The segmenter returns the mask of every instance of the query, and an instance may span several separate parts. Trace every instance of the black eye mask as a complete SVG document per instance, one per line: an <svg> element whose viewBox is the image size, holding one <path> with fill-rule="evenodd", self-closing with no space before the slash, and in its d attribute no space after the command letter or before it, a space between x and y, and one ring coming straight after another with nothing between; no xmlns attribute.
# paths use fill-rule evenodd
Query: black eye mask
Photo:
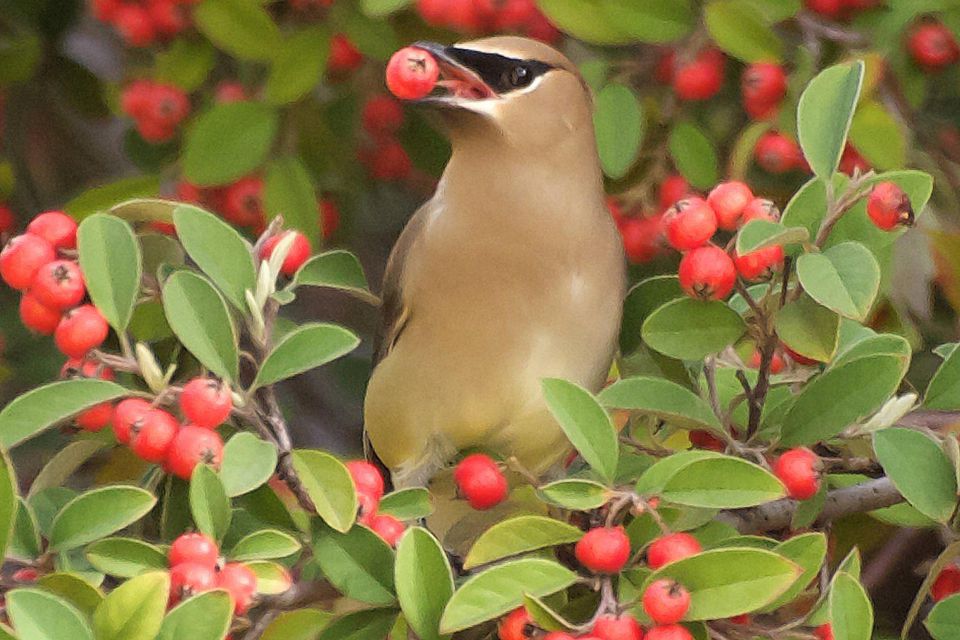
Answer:
<svg viewBox="0 0 960 640"><path fill-rule="evenodd" d="M555 68L551 65L535 60L520 60L496 54L452 47L447 47L444 51L451 58L474 71L482 79L485 84L498 94L504 94L528 86L538 77Z"/></svg>

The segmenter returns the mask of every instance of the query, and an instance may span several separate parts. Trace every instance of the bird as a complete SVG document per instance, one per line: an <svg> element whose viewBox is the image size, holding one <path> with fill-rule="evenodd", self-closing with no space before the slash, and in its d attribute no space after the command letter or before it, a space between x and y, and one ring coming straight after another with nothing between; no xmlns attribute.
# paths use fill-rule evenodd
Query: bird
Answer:
<svg viewBox="0 0 960 640"><path fill-rule="evenodd" d="M430 112L451 143L451 155L433 195L407 222L388 259L381 290L381 323L374 346L374 363L364 402L365 443L389 472L393 488L425 487L463 451L481 448L505 459L512 458L537 478L553 475L572 448L545 401L541 385L544 378L564 378L595 392L603 386L615 356L626 284L626 266L619 234L607 208L593 125L591 92L574 64L556 49L537 41L515 36L496 36L445 46L427 41L414 44L435 56L441 71L441 89L414 102Z"/></svg>

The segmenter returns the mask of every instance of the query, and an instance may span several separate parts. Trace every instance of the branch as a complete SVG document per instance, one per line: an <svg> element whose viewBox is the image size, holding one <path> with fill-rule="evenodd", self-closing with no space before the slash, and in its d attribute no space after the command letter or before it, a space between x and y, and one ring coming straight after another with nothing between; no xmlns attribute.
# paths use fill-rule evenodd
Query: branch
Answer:
<svg viewBox="0 0 960 640"><path fill-rule="evenodd" d="M889 479L884 477L851 487L834 490L828 493L822 511L817 520L818 524L848 515L870 511L895 505L905 500ZM789 528L799 503L792 499L782 499L774 502L747 509L731 510L723 512L719 515L718 519L731 525L744 534L755 534Z"/></svg>

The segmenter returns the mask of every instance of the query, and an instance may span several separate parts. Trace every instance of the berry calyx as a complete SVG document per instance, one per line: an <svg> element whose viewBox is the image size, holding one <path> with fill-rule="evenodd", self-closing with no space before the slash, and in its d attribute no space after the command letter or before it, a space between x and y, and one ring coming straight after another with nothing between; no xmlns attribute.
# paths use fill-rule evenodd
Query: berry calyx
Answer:
<svg viewBox="0 0 960 640"><path fill-rule="evenodd" d="M87 304L75 308L67 312L60 321L54 333L54 340L59 350L66 355L73 358L83 358L90 350L100 346L106 338L109 330L109 326L101 313L92 305Z"/></svg>
<svg viewBox="0 0 960 640"><path fill-rule="evenodd" d="M174 604L182 601L194 595L217 588L217 575L213 568L205 565L191 562L184 562L172 566L170 573L170 603Z"/></svg>
<svg viewBox="0 0 960 640"><path fill-rule="evenodd" d="M378 501L383 496L385 488L384 480L378 468L372 463L362 460L354 460L344 463L354 483L357 492L368 494Z"/></svg>
<svg viewBox="0 0 960 640"><path fill-rule="evenodd" d="M694 249L685 254L681 260L678 271L679 282L684 291L691 297L706 300L723 300L730 294L734 287L736 279L736 269L733 261L727 253L718 247L709 245Z"/></svg>
<svg viewBox="0 0 960 640"><path fill-rule="evenodd" d="M690 605L690 593L677 581L670 579L661 579L655 581L648 586L642 597L642 603L644 610L655 624L672 624L680 621L686 614Z"/></svg>
<svg viewBox="0 0 960 640"><path fill-rule="evenodd" d="M28 292L23 295L20 301L19 308L20 318L25 327L41 335L53 335L61 319L61 310L49 307L40 302L35 296Z"/></svg>
<svg viewBox="0 0 960 640"><path fill-rule="evenodd" d="M387 514L378 514L371 519L368 526L372 530L376 533L391 547L395 547L406 529L406 527L403 522L391 515Z"/></svg>
<svg viewBox="0 0 960 640"><path fill-rule="evenodd" d="M799 500L807 500L816 495L820 487L820 470L822 465L818 456L808 448L795 448L784 453L776 461L773 466L773 472L785 486L790 497Z"/></svg>
<svg viewBox="0 0 960 640"><path fill-rule="evenodd" d="M230 595L234 603L234 610L236 615L241 615L248 610L254 599L257 587L257 579L255 573L242 563L228 563L218 572L217 587L226 590Z"/></svg>
<svg viewBox="0 0 960 640"><path fill-rule="evenodd" d="M739 181L730 181L718 184L710 193L707 198L707 202L716 214L718 228L731 231L737 228L741 215L748 204L754 200L754 195L748 185Z"/></svg>
<svg viewBox="0 0 960 640"><path fill-rule="evenodd" d="M529 640L532 634L529 632L533 630L533 620L524 606L512 611L500 621L498 628L498 636L500 640Z"/></svg>
<svg viewBox="0 0 960 640"><path fill-rule="evenodd" d="M232 408L232 396L229 386L222 382L212 378L202 377L196 377L188 382L184 387L179 398L179 404L182 412L187 421L196 426L212 429L224 423L230 415Z"/></svg>
<svg viewBox="0 0 960 640"><path fill-rule="evenodd" d="M27 226L27 233L42 238L48 242L56 249L72 249L76 248L77 223L69 216L61 211L47 211L36 216Z"/></svg>
<svg viewBox="0 0 960 640"><path fill-rule="evenodd" d="M130 445L133 452L139 457L147 462L156 463L162 462L166 457L172 443L180 428L179 424L174 416L160 409L153 409L142 418L139 425L135 422L131 426Z"/></svg>
<svg viewBox="0 0 960 640"><path fill-rule="evenodd" d="M192 425L185 425L178 432L169 446L164 465L167 471L185 480L189 480L194 470L198 464L207 464L215 469L219 469L223 453L223 441L217 432L209 429Z"/></svg>
<svg viewBox="0 0 960 640"><path fill-rule="evenodd" d="M463 459L456 467L454 471L454 479L457 485L459 494L465 498L472 508L479 510L487 510L502 502L507 496L509 488L507 480L495 461L487 455L481 454L471 454Z"/></svg>
<svg viewBox="0 0 960 640"><path fill-rule="evenodd" d="M642 628L634 617L627 614L618 616L606 615L597 619L590 633L601 640L642 640L643 636Z"/></svg>
<svg viewBox="0 0 960 640"><path fill-rule="evenodd" d="M931 596L934 601L938 602L956 593L960 592L960 567L953 565L949 565L939 572L931 588Z"/></svg>
<svg viewBox="0 0 960 640"><path fill-rule="evenodd" d="M79 267L76 263L70 260L56 260L46 264L39 269L34 276L30 291L37 300L48 307L61 310L75 306L80 303L86 293L85 282Z"/></svg>
<svg viewBox="0 0 960 640"><path fill-rule="evenodd" d="M168 561L171 567L186 563L198 564L212 569L216 567L219 557L219 549L216 543L206 535L198 533L185 533L175 539L168 552Z"/></svg>
<svg viewBox="0 0 960 640"><path fill-rule="evenodd" d="M663 536L653 541L647 549L647 564L651 569L656 570L667 564L701 553L702 548L698 540L690 534L684 533L675 533Z"/></svg>
<svg viewBox="0 0 960 640"><path fill-rule="evenodd" d="M301 233L294 231L288 231L283 234L275 235L267 239L261 249L261 259L266 260L270 257L281 240L289 235L292 235L293 240L281 266L281 272L288 277L293 276L302 265L306 262L310 255L311 251L309 240Z"/></svg>
<svg viewBox="0 0 960 640"><path fill-rule="evenodd" d="M744 225L753 220L760 219L778 222L780 218L780 211L774 202L764 198L755 198L746 205L742 212L740 220L740 226Z"/></svg>
<svg viewBox="0 0 960 640"><path fill-rule="evenodd" d="M630 558L630 542L623 528L619 527L600 527L588 530L575 546L575 555L580 564L595 573L618 573Z"/></svg>
<svg viewBox="0 0 960 640"><path fill-rule="evenodd" d="M406 47L392 54L386 68L386 82L389 89L396 97L409 100L422 98L432 91L438 80L440 71L437 61L428 51L415 47Z"/></svg>
<svg viewBox="0 0 960 640"><path fill-rule="evenodd" d="M867 201L867 212L869 217L878 228L889 231L901 225L906 226L912 226L914 219L914 212L908 195L895 183L887 181L880 183L873 187Z"/></svg>
<svg viewBox="0 0 960 640"><path fill-rule="evenodd" d="M704 200L698 197L690 197L677 202L663 214L663 222L668 243L677 250L684 251L691 250L701 246L707 242L717 230L717 217L710 205Z"/></svg>
<svg viewBox="0 0 960 640"><path fill-rule="evenodd" d="M746 280L767 280L782 266L784 258L784 252L782 247L778 245L773 245L743 255L735 254L733 260L738 274Z"/></svg>
<svg viewBox="0 0 960 640"><path fill-rule="evenodd" d="M27 290L31 285L34 277L40 268L56 259L56 253L54 247L46 240L39 236L31 234L25 234L12 238L0 252L0 276L10 287L20 290Z"/></svg>
<svg viewBox="0 0 960 640"><path fill-rule="evenodd" d="M142 398L129 398L121 401L114 407L112 422L113 431L118 442L122 444L129 444L132 434L140 429L146 416L153 408L151 404Z"/></svg>
<svg viewBox="0 0 960 640"><path fill-rule="evenodd" d="M675 624L658 626L649 630L646 636L646 640L694 640L692 634L683 626Z"/></svg>

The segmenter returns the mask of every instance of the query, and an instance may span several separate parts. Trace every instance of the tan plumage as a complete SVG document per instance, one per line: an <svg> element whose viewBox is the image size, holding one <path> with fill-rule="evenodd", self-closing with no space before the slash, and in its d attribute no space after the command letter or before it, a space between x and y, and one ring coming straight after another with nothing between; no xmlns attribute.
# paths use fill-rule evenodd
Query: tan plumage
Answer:
<svg viewBox="0 0 960 640"><path fill-rule="evenodd" d="M383 285L384 321L365 403L365 430L375 453L389 468L396 487L424 485L462 449L478 447L516 458L538 475L559 463L569 446L542 399L540 380L546 377L566 378L596 391L604 381L614 354L625 282L622 246L603 201L602 179L595 146L590 95L572 63L550 47L524 38L497 37L456 45L455 49L432 46L446 75L466 81L457 95L431 99L452 142L453 154L434 195L411 219L391 255ZM516 73L512 61L532 61L527 70L543 71L527 86L478 99L467 95L491 86L502 68L507 87Z"/></svg>

